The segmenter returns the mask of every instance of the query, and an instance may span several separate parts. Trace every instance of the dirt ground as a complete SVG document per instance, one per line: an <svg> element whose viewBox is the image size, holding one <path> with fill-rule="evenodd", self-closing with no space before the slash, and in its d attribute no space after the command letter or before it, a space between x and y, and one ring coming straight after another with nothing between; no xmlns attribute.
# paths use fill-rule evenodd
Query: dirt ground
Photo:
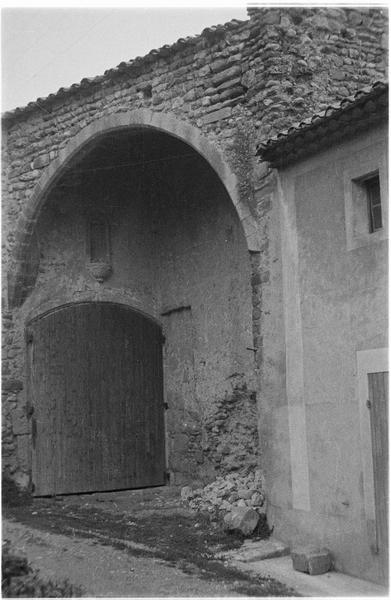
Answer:
<svg viewBox="0 0 391 600"><path fill-rule="evenodd" d="M192 512L182 506L176 491L171 488L154 488L156 489L38 499L3 508L3 540L9 539L13 550L25 554L33 567L39 569L42 577L54 580L66 579L71 583L82 587L84 596L101 597L257 596L284 596L298 595L273 579L253 576L233 568L216 557L219 552L241 546L243 539L224 532L221 526L211 521L207 516Z"/></svg>

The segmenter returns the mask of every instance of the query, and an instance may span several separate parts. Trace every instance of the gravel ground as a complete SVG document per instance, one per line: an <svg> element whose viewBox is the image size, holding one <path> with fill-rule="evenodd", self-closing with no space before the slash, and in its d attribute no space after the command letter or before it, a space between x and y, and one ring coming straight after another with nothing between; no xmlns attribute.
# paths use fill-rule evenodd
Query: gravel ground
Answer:
<svg viewBox="0 0 391 600"><path fill-rule="evenodd" d="M230 584L203 580L196 575L188 574L175 567L168 565L161 559L136 557L129 553L86 539L42 532L16 522L5 521L3 528L3 537L10 540L14 551L23 553L34 568L39 569L41 576L45 579L59 580L65 579L74 584L82 587L85 596L96 597L212 596L239 596Z"/></svg>
<svg viewBox="0 0 391 600"><path fill-rule="evenodd" d="M39 569L43 578L68 581L83 588L85 597L169 597L208 596L212 597L241 596L284 596L296 594L270 577L256 577L231 567L214 556L220 552L239 547L243 540L227 533L203 515L185 509L178 498L167 488L162 489L74 496L51 499L35 499L31 504L4 507L3 540L8 539L13 550L25 554L33 567Z"/></svg>

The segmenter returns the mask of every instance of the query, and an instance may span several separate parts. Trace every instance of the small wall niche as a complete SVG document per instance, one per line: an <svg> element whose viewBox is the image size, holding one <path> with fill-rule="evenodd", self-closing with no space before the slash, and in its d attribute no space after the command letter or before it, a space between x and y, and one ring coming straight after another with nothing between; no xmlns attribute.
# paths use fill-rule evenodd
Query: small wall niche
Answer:
<svg viewBox="0 0 391 600"><path fill-rule="evenodd" d="M106 216L100 213L94 213L87 216L87 268L91 275L100 283L109 277L112 272L111 255L111 249L110 228L108 220Z"/></svg>

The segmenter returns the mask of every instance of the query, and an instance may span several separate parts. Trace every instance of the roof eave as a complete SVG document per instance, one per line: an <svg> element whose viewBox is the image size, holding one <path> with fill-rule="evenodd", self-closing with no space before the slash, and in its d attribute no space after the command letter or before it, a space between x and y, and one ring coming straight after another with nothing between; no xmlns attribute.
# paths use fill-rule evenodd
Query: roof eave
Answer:
<svg viewBox="0 0 391 600"><path fill-rule="evenodd" d="M330 107L324 111L291 127L286 131L260 144L257 149L257 154L273 168L285 167L313 153L324 149L343 138L344 139L388 119L388 84L384 82L375 82L372 88L358 91L354 96L343 100L339 106Z"/></svg>

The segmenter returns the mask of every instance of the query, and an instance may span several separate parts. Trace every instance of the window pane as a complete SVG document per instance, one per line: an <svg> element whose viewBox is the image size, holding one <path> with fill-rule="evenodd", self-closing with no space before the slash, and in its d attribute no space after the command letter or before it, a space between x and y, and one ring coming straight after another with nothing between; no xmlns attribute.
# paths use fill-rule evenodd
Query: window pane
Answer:
<svg viewBox="0 0 391 600"><path fill-rule="evenodd" d="M379 176L377 175L368 179L364 183L368 201L369 225L370 232L372 233L382 228L382 215L381 206L380 185Z"/></svg>
<svg viewBox="0 0 391 600"><path fill-rule="evenodd" d="M382 215L381 206L379 205L372 208L372 219L373 231L375 231L382 228Z"/></svg>
<svg viewBox="0 0 391 600"><path fill-rule="evenodd" d="M375 205L380 204L380 186L379 177L377 176L366 181L367 192L372 206Z"/></svg>

